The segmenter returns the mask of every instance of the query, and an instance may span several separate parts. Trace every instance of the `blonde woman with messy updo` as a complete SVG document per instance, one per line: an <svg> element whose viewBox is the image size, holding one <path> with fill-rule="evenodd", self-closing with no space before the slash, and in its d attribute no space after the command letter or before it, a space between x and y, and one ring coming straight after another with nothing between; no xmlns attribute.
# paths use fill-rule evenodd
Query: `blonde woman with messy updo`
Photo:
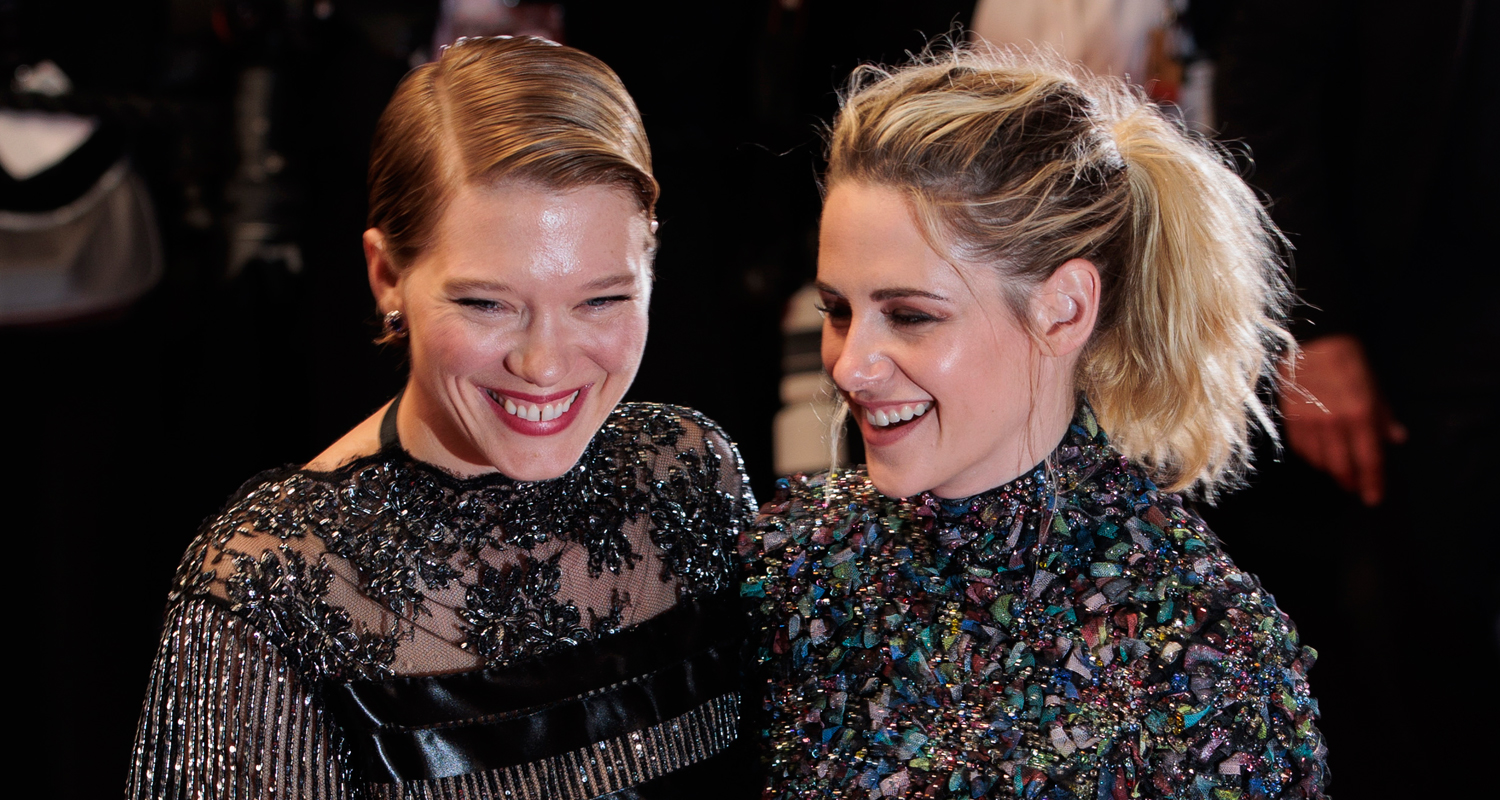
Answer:
<svg viewBox="0 0 1500 800"><path fill-rule="evenodd" d="M1125 85L1032 57L959 51L935 54L892 72L868 67L857 74L832 129L817 276L824 312L822 359L859 426L869 459L864 467L788 479L740 544L762 658L773 678L764 704L770 751L767 796L1142 797L1323 797L1326 754L1305 676L1314 656L1255 577L1237 569L1214 536L1174 491L1211 496L1243 473L1252 425L1270 428L1257 389L1292 345L1280 322L1288 297L1277 253L1278 234L1251 192L1219 155Z"/></svg>

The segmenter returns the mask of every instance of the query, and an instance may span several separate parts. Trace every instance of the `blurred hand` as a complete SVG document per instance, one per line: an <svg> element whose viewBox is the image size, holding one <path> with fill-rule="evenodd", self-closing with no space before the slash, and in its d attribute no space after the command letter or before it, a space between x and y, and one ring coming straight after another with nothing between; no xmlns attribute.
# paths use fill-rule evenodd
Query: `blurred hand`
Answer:
<svg viewBox="0 0 1500 800"><path fill-rule="evenodd" d="M1391 416L1389 407L1384 402L1359 340L1352 335L1337 334L1318 338L1304 344L1294 376L1283 366L1283 378L1296 380L1278 397L1290 448L1316 468L1331 475L1344 489L1358 494L1367 506L1379 505L1384 495L1383 449L1386 443L1405 442L1407 430Z"/></svg>

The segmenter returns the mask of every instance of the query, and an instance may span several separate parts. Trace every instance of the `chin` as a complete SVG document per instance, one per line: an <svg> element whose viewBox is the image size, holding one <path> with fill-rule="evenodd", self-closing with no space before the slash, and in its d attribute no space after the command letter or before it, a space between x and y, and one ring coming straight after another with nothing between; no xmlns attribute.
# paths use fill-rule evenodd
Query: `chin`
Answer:
<svg viewBox="0 0 1500 800"><path fill-rule="evenodd" d="M528 482L551 480L562 476L575 466L587 448L589 438L581 441L556 442L537 449L534 444L531 448L506 447L504 443L493 443L482 456L503 475L517 481Z"/></svg>
<svg viewBox="0 0 1500 800"><path fill-rule="evenodd" d="M923 477L912 470L906 470L874 462L866 464L870 481L881 494L891 498L904 499L927 490L930 486L924 485Z"/></svg>
<svg viewBox="0 0 1500 800"><path fill-rule="evenodd" d="M563 457L534 459L518 462L514 460L498 459L495 465L499 472L508 477L521 482L532 482L549 480L561 477L574 467L582 453L581 451L570 460Z"/></svg>

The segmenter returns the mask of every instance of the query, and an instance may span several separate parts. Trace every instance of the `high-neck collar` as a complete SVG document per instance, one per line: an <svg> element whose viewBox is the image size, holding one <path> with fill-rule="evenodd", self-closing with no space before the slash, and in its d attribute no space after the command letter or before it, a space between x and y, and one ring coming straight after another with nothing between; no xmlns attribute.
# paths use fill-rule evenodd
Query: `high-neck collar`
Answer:
<svg viewBox="0 0 1500 800"><path fill-rule="evenodd" d="M1050 507L1057 492L1069 490L1108 453L1108 436L1099 425L1092 409L1086 400L1080 398L1072 420L1056 448L1041 462L1012 480L991 489L963 498L945 499L926 491L912 499L915 505L928 509L940 524L952 525L978 514L981 522L993 522L986 510L1002 508L1008 510L1007 517L1024 510L1042 511Z"/></svg>

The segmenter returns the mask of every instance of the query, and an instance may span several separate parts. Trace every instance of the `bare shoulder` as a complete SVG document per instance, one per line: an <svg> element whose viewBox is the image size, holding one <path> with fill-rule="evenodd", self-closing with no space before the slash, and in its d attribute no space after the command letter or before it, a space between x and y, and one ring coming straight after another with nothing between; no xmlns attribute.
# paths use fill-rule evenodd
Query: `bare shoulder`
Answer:
<svg viewBox="0 0 1500 800"><path fill-rule="evenodd" d="M331 471L361 457L373 454L380 449L380 430L381 422L389 403L387 403L306 464L304 468L311 471Z"/></svg>

